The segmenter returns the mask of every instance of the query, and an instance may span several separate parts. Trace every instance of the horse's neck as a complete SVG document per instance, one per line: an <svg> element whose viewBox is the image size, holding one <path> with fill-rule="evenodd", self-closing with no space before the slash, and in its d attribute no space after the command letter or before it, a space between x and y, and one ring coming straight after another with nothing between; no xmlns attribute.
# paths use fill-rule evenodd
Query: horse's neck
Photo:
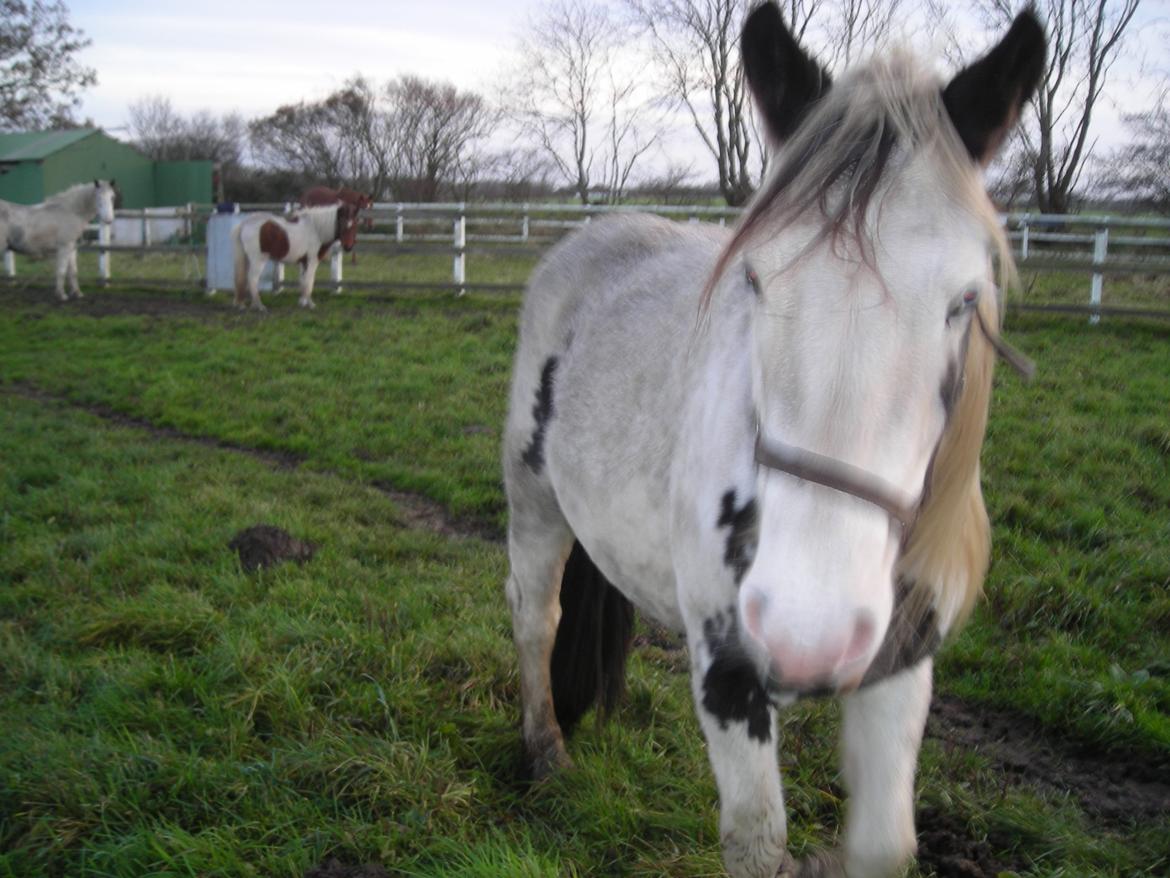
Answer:
<svg viewBox="0 0 1170 878"><path fill-rule="evenodd" d="M336 213L325 210L315 210L309 212L308 217L318 239L321 244L331 242L335 235Z"/></svg>
<svg viewBox="0 0 1170 878"><path fill-rule="evenodd" d="M84 219L89 219L97 213L96 204L95 190L87 184L82 184L65 191L47 201L46 205L56 206L64 209Z"/></svg>

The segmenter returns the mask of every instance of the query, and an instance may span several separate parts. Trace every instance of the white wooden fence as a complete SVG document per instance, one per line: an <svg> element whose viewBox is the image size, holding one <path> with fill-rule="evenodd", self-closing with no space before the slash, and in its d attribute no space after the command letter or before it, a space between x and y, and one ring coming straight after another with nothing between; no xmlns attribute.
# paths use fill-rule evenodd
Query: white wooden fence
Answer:
<svg viewBox="0 0 1170 878"><path fill-rule="evenodd" d="M477 284L468 278L468 254L482 253L537 255L573 228L604 214L646 212L689 222L733 223L741 211L735 208L694 205L592 205L533 203L379 203L363 214L373 225L358 236L364 252L449 254L452 263L451 284L434 284L462 294L467 289L518 289L516 285ZM1021 266L1040 271L1074 271L1089 274L1087 309L1095 319L1110 310L1103 304L1106 276L1117 273L1170 274L1170 220L1100 215L1051 215L1023 213L1003 216ZM108 227L92 226L91 239L82 248L99 252L99 277L103 283L113 280L111 253L183 253L202 256L205 244L196 242L195 230L213 213L209 206L189 205L176 208L118 211L113 238ZM343 283L343 262L336 248L330 263L330 285L339 290ZM287 211L290 203L240 204L239 210ZM16 277L15 259L6 251L4 261L7 277ZM379 282L349 283L354 287L387 288L396 284ZM283 275L278 270L275 281L279 284ZM143 279L125 277L127 283ZM1170 312L1150 312L1170 317Z"/></svg>

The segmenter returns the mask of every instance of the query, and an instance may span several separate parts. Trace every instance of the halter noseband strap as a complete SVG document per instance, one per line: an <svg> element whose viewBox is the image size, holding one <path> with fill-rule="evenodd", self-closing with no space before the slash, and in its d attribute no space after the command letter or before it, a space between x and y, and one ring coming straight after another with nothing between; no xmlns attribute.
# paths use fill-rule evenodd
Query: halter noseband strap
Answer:
<svg viewBox="0 0 1170 878"><path fill-rule="evenodd" d="M901 526L904 534L908 533L917 517L919 505L889 482L865 470L845 462L775 440L770 440L757 433L755 455L756 462L770 469L784 472L803 480L815 483L852 496L879 507Z"/></svg>
<svg viewBox="0 0 1170 878"><path fill-rule="evenodd" d="M918 515L921 501L915 501L898 488L876 475L846 462L762 436L758 422L754 457L758 464L863 500L883 510L902 527L903 538L907 537ZM1026 380L1031 380L1035 371L1035 364L1027 357L1008 344L997 334L989 331L980 313L976 309L975 314L980 329L997 354Z"/></svg>

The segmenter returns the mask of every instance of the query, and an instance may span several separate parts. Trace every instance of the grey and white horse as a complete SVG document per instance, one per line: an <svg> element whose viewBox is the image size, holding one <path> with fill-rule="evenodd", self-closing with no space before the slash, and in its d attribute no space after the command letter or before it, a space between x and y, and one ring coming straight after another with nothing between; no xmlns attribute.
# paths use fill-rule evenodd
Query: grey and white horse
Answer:
<svg viewBox="0 0 1170 878"><path fill-rule="evenodd" d="M55 292L58 299L67 300L66 284L74 297L81 297L77 268L77 244L87 226L97 217L103 224L113 223L115 190L113 181L95 180L91 182L77 184L52 196L42 203L28 206L0 200L0 240L6 249L36 258L56 254Z"/></svg>
<svg viewBox="0 0 1170 878"><path fill-rule="evenodd" d="M719 791L723 862L735 878L809 875L888 876L915 853L914 775L931 693L933 652L971 608L987 569L990 536L978 471L1000 323L996 286L1011 280L1011 254L982 182L982 169L1017 118L1044 67L1045 37L1038 20L1025 11L991 52L946 83L901 54L878 58L833 82L795 41L771 2L752 11L740 40L747 78L776 152L769 174L734 233L637 216L595 223L561 243L534 272L523 307L503 453L510 513L508 597L519 658L524 750L536 778L569 764L563 735L599 695L605 706L620 689L633 607L687 636L694 699ZM843 697L842 772L851 797L840 848L796 863L789 855L777 749L777 708L814 692Z"/></svg>

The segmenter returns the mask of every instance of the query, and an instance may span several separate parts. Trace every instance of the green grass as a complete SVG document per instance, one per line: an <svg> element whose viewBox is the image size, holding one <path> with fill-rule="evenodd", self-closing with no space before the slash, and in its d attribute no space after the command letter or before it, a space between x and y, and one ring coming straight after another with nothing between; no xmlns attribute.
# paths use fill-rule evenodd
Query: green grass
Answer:
<svg viewBox="0 0 1170 878"><path fill-rule="evenodd" d="M422 493L454 513L499 530L505 521L497 452L515 331L516 297L414 296L390 303L327 297L311 316L281 297L268 317L233 313L223 301L186 296L179 314L144 313L159 294L123 294L118 308L59 306L38 295L3 291L0 303L0 876L297 875L328 857L383 864L394 876L720 875L716 798L680 657L649 647L634 653L627 701L604 729L587 722L569 747L578 769L532 790L517 784L517 682L502 589L507 560L499 543L445 537L418 528L373 483ZM1165 766L1170 754L1170 330L1163 324L1013 315L1007 335L1040 362L1040 377L1029 387L1002 371L984 461L996 552L985 603L939 664L938 690L1043 723L1052 739ZM994 761L929 739L922 756L919 810L944 816L1027 876L1129 876L1160 874L1170 862L1170 816L1105 825L1059 789L1006 782ZM793 849L832 843L844 808L834 760L835 705L812 702L785 713L783 758ZM226 545L236 530L262 520L318 545L313 561L245 575ZM301 466L284 470L237 451L117 424L117 413L194 436L296 456Z"/></svg>

